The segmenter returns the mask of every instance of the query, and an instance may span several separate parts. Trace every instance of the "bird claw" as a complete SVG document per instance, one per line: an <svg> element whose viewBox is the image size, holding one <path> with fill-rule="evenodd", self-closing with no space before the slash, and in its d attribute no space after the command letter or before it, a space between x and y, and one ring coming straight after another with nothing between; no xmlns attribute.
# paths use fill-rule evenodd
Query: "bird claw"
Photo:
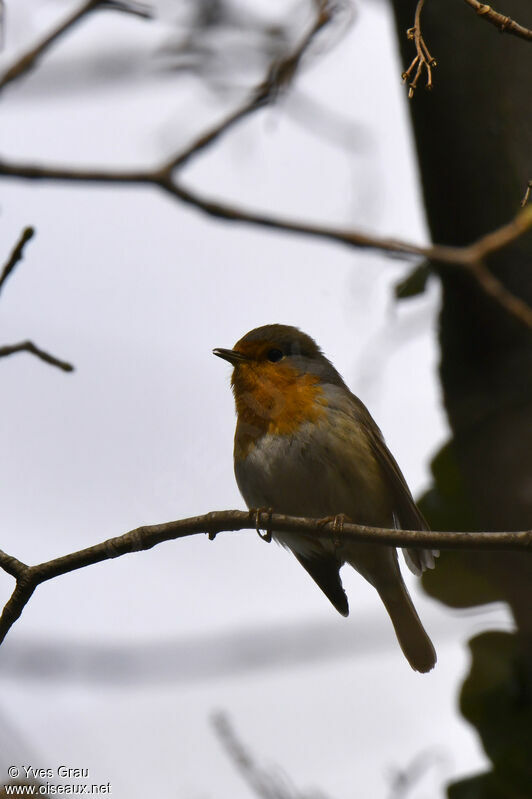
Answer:
<svg viewBox="0 0 532 799"><path fill-rule="evenodd" d="M318 521L318 526L323 527L332 521L333 525L332 529L333 537L333 541L336 548L340 547L342 543L341 538L343 530L343 526L346 521L349 521L349 517L343 513L332 515L323 518Z"/></svg>
<svg viewBox="0 0 532 799"><path fill-rule="evenodd" d="M271 520L273 509L271 508L256 508L255 511L255 528L257 533L261 539L268 543L272 542ZM261 513L266 513L268 516L268 522L264 534L260 530L260 517Z"/></svg>

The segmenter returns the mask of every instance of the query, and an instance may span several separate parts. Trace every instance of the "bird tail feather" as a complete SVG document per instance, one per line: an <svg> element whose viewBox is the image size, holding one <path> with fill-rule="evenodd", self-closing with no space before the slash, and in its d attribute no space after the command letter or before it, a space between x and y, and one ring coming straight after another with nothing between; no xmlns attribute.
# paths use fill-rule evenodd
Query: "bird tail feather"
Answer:
<svg viewBox="0 0 532 799"><path fill-rule="evenodd" d="M423 673L430 671L435 665L437 658L434 647L419 618L406 587L401 579L400 585L394 584L393 590L379 591L382 600L389 614L401 648L411 667L416 671Z"/></svg>

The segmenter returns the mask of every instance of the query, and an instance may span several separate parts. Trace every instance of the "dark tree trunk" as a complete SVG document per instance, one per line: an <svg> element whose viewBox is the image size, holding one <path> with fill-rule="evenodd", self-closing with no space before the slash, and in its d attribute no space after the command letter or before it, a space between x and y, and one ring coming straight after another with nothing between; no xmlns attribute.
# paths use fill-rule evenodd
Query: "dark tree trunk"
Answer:
<svg viewBox="0 0 532 799"><path fill-rule="evenodd" d="M421 14L423 36L438 65L434 71L434 90L426 92L421 81L410 104L428 221L434 242L463 245L510 220L517 212L532 172L532 43L502 33L479 17L463 0L428 0ZM446 479L432 491L442 507L452 494L455 507L446 516L466 530L473 522L478 529L495 530L529 529L532 525L532 334L504 311L469 278L457 271L441 270L442 302L440 321L441 364L440 369L444 400L453 433L445 461ZM485 637L481 646L473 645L474 664L462 695L462 709L478 727L486 749L494 762L494 771L463 793L450 791L453 796L504 797L532 797L532 766L524 760L525 742L513 741L514 751L523 746L523 756L508 777L508 760L501 761L500 747L510 731L502 729L495 745L489 722L477 720L467 703L498 656L506 657L508 678L497 694L511 689L508 681L517 680L519 700L507 722L524 733L523 714L528 724L528 750L532 741L532 556L467 554L456 568L458 557L446 556L440 577L426 583L428 590L451 604L475 604L502 596L510 603L519 631L511 640ZM488 265L507 288L532 305L532 235L527 235L490 261ZM392 0L403 63L406 69L416 52L405 33L414 23L415 0ZM495 9L532 28L532 5L529 0L499 0ZM467 588L453 597L453 575L459 574ZM455 481L460 489L449 492L449 483ZM501 713L492 723L503 724ZM487 701L485 692L476 707Z"/></svg>

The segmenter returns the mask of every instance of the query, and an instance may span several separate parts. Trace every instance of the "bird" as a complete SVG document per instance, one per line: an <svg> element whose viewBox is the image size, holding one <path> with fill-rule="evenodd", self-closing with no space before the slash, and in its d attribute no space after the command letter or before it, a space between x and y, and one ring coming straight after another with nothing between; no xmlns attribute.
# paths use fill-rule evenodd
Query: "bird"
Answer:
<svg viewBox="0 0 532 799"><path fill-rule="evenodd" d="M264 509L283 514L321 519L346 518L356 523L374 527L419 530L430 529L413 498L402 472L386 445L382 433L362 401L354 395L312 337L291 325L268 324L249 331L231 349L215 348L212 353L233 365L231 381L237 417L234 445L234 472L240 492L249 509ZM339 570L347 562L375 588L391 619L401 650L414 670L425 674L435 666L436 651L419 618L401 574L395 546L332 539L271 530L272 537L291 551L341 615L348 617L349 607ZM406 563L417 576L426 568L434 568L436 550L403 549Z"/></svg>

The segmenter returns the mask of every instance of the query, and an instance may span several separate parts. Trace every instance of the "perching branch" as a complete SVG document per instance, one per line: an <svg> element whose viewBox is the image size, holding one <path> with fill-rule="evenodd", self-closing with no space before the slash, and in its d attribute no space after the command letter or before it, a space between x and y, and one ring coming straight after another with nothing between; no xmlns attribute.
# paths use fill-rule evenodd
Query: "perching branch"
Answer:
<svg viewBox="0 0 532 799"><path fill-rule="evenodd" d="M464 0L470 7L475 10L478 15L498 28L500 32L509 33L532 42L532 30L526 28L509 17L497 12L488 4L482 3L477 0Z"/></svg>
<svg viewBox="0 0 532 799"><path fill-rule="evenodd" d="M408 98L412 99L419 80L424 70L426 73L426 89L430 90L433 88L432 79L432 68L437 67L437 62L431 55L424 40L421 30L421 13L425 0L418 0L416 8L414 26L407 31L407 37L414 42L416 50L416 55L408 68L402 75L403 81L409 81L409 87Z"/></svg>
<svg viewBox="0 0 532 799"><path fill-rule="evenodd" d="M44 582L85 567L131 553L147 550L163 542L198 534L207 534L212 541L218 533L249 529L296 533L313 540L332 541L339 550L344 543L358 541L397 547L443 549L476 549L496 551L532 551L532 531L514 532L456 532L412 531L369 527L345 521L298 518L266 511L246 511L231 510L211 512L200 516L149 526L142 526L117 537L55 559L32 566L26 564L0 550L0 567L16 579L16 586L0 617L0 644L18 618L37 587Z"/></svg>
<svg viewBox="0 0 532 799"><path fill-rule="evenodd" d="M0 77L0 91L7 85L35 67L38 60L57 40L91 12L99 8L107 8L151 19L152 15L147 7L138 3L121 2L120 0L86 0L64 20L63 20L39 42L19 57Z"/></svg>

